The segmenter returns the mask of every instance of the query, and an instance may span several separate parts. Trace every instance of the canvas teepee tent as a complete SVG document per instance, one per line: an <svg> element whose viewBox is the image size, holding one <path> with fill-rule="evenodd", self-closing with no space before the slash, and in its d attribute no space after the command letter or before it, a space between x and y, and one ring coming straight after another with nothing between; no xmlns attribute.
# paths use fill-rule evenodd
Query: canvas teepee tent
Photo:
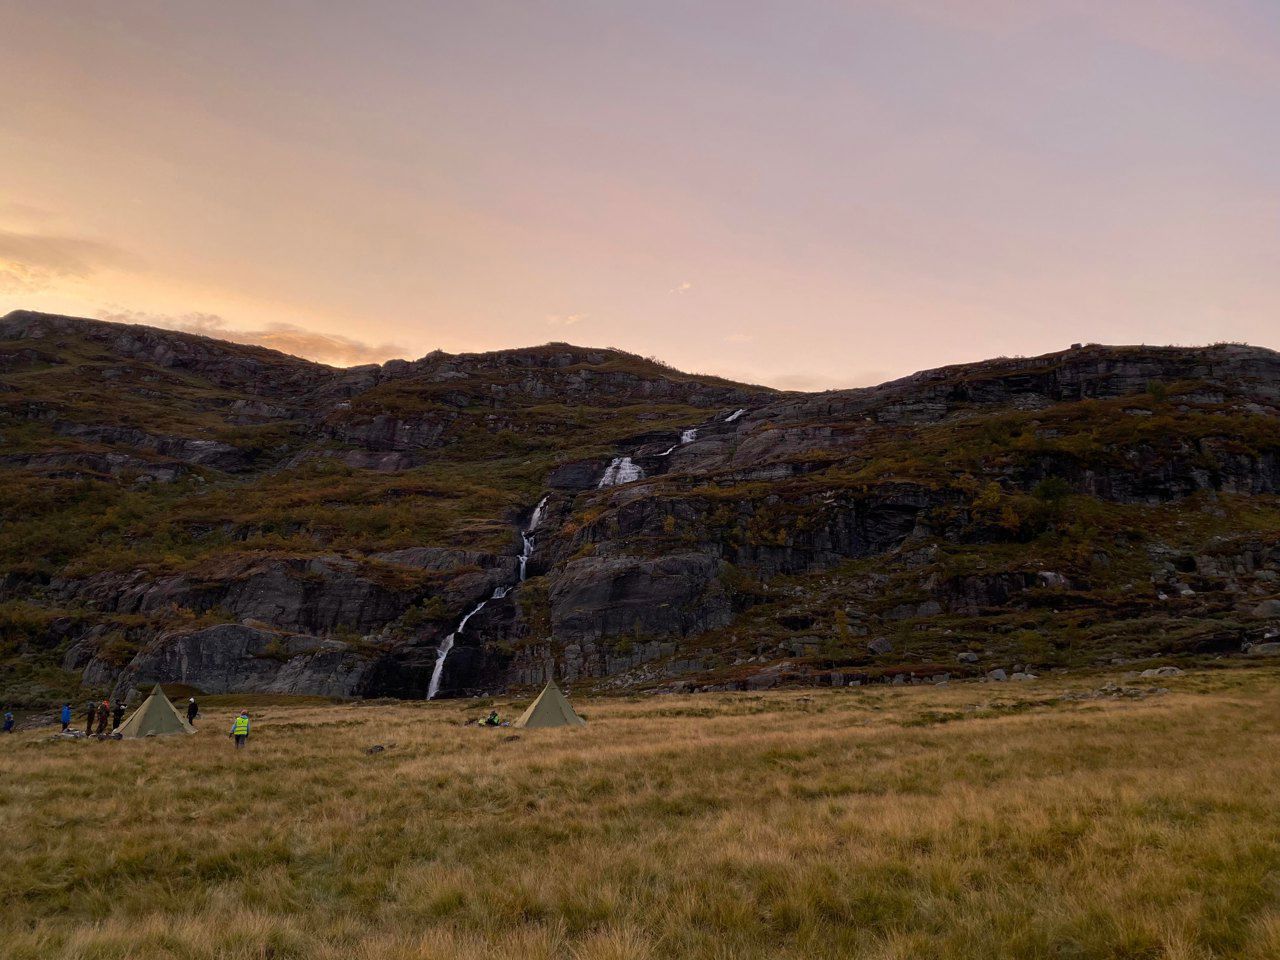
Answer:
<svg viewBox="0 0 1280 960"><path fill-rule="evenodd" d="M158 683L141 706L115 731L123 738L134 738L182 733L194 734L195 730L177 710L168 699Z"/></svg>
<svg viewBox="0 0 1280 960"><path fill-rule="evenodd" d="M512 726L519 727L537 728L542 727L577 726L585 725L585 721L577 715L565 697L553 682L548 682L540 694Z"/></svg>

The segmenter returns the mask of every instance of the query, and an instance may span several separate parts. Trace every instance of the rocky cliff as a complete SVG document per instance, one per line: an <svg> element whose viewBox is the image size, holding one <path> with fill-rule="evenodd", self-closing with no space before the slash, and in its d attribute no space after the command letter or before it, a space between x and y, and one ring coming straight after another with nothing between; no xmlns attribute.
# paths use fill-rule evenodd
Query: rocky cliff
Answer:
<svg viewBox="0 0 1280 960"><path fill-rule="evenodd" d="M875 388L795 395L682 373L638 356L559 344L489 354L447 355L341 370L256 348L155 329L19 312L0 320L0 629L7 696L36 701L79 683L117 690L163 678L202 689L425 697L434 673L442 696L537 683L546 677L638 689L915 680L1057 669L1127 658L1255 653L1280 632L1280 354L1235 344L1193 349L1085 346L1034 359L1003 359L930 371Z"/></svg>

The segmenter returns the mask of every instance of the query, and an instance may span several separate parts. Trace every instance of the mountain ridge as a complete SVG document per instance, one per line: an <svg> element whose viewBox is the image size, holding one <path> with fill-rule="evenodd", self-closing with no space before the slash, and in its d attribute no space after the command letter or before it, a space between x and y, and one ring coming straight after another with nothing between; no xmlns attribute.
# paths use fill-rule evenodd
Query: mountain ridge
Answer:
<svg viewBox="0 0 1280 960"><path fill-rule="evenodd" d="M1033 358L1003 358L926 370L881 385L815 393L785 392L682 372L629 353L563 344L336 368L262 348L154 328L15 311L0 320L0 521L0 624L10 697L35 701L83 683L101 691L175 678L197 688L423 697L446 636L458 634L443 665L442 692L453 695L558 679L635 689L917 680L1027 666L1057 670L1123 657L1257 651L1279 630L1280 353L1231 343L1198 348L1079 346Z"/></svg>
<svg viewBox="0 0 1280 960"><path fill-rule="evenodd" d="M1149 355L1215 352L1225 355L1280 357L1280 350L1239 342L1220 342L1206 345L1080 344L1043 354L1003 356L921 368L911 373L876 384L815 390L786 390L738 381L716 375L683 371L662 360L613 347L586 346L563 341L485 351L446 352L437 348L418 358L392 358L382 362L336 366L256 344L227 340L215 336L143 324L78 317L15 308L0 318L0 337L12 341L35 325L46 323L68 330L80 328L98 331L104 339L125 331L242 350L327 370L336 373L420 364L433 359L471 360L510 355L534 355L552 348L564 348L578 355L608 355L645 362L672 375L715 381L786 395L790 394L818 397L838 393L851 393L905 387L960 374L972 370L992 370L999 367L1033 369L1059 359L1100 354L1119 356L1127 354Z"/></svg>

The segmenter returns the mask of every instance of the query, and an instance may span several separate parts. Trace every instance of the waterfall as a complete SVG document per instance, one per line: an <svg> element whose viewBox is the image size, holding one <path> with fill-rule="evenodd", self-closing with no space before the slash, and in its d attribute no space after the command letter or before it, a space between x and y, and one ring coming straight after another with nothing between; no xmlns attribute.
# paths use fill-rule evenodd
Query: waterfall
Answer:
<svg viewBox="0 0 1280 960"><path fill-rule="evenodd" d="M547 495L542 498L533 510L529 523L524 531L528 534L534 533L540 524L550 495Z"/></svg>
<svg viewBox="0 0 1280 960"><path fill-rule="evenodd" d="M598 484L598 489L639 480L644 476L643 471L629 456L614 458L602 477Z"/></svg>
<svg viewBox="0 0 1280 960"><path fill-rule="evenodd" d="M745 408L737 410L726 418L724 422L729 423L736 420L746 412Z"/></svg>
<svg viewBox="0 0 1280 960"><path fill-rule="evenodd" d="M498 599L506 594L508 588L498 587L490 597L482 601L464 616L456 629L441 642L428 687L427 700L434 699L438 691L446 658L454 645L456 636L464 630L467 623L472 617L485 607L490 599Z"/></svg>
<svg viewBox="0 0 1280 960"><path fill-rule="evenodd" d="M679 447L691 443L696 439L697 433L697 428L687 428L681 432L679 441L660 454L660 457L667 457Z"/></svg>
<svg viewBox="0 0 1280 960"><path fill-rule="evenodd" d="M441 641L429 683L427 695L428 700L434 699L438 692L442 677L444 665L448 655L454 646L457 636L462 633L470 619L484 608L488 602L506 597L513 585L498 586L490 596L471 609L461 620L455 630ZM541 521L549 495L543 497L532 513L528 525L521 531L522 541L522 549L519 559L518 583L525 580L527 563L535 547L533 534Z"/></svg>
<svg viewBox="0 0 1280 960"><path fill-rule="evenodd" d="M519 558L519 581L523 582L526 578L527 562L531 557L535 546L534 534L541 521L544 509L550 495L543 498L536 506L525 529L521 532L522 540L522 551Z"/></svg>

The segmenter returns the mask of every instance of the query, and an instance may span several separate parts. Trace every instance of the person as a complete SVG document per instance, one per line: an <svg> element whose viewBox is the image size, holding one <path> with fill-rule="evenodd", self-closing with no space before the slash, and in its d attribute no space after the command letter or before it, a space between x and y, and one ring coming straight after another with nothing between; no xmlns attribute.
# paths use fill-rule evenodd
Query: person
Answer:
<svg viewBox="0 0 1280 960"><path fill-rule="evenodd" d="M194 697L191 697L187 706L187 719L189 724L194 726L194 722L199 712L197 703Z"/></svg>
<svg viewBox="0 0 1280 960"><path fill-rule="evenodd" d="M72 718L72 711L69 702L62 705L60 717L62 728L62 732L68 732Z"/></svg>
<svg viewBox="0 0 1280 960"><path fill-rule="evenodd" d="M15 724L15 719L14 715L10 709L6 707L3 719L3 732L7 734L13 733Z"/></svg>
<svg viewBox="0 0 1280 960"><path fill-rule="evenodd" d="M485 726L499 726L500 722L497 710L492 710L488 717L485 718L481 723Z"/></svg>
<svg viewBox="0 0 1280 960"><path fill-rule="evenodd" d="M97 713L97 706L94 701L90 701L87 706L87 715L85 733L86 737L93 735L93 727Z"/></svg>
<svg viewBox="0 0 1280 960"><path fill-rule="evenodd" d="M250 720L247 711L242 711L239 716L234 719L230 735L234 738L236 749L242 749L246 744L250 728Z"/></svg>
<svg viewBox="0 0 1280 960"><path fill-rule="evenodd" d="M112 732L114 733L121 724L125 711L125 703L121 700L117 700L112 717Z"/></svg>
<svg viewBox="0 0 1280 960"><path fill-rule="evenodd" d="M105 735L106 731L106 727L110 716L110 706L108 701L104 699L97 709L97 736L101 737Z"/></svg>

